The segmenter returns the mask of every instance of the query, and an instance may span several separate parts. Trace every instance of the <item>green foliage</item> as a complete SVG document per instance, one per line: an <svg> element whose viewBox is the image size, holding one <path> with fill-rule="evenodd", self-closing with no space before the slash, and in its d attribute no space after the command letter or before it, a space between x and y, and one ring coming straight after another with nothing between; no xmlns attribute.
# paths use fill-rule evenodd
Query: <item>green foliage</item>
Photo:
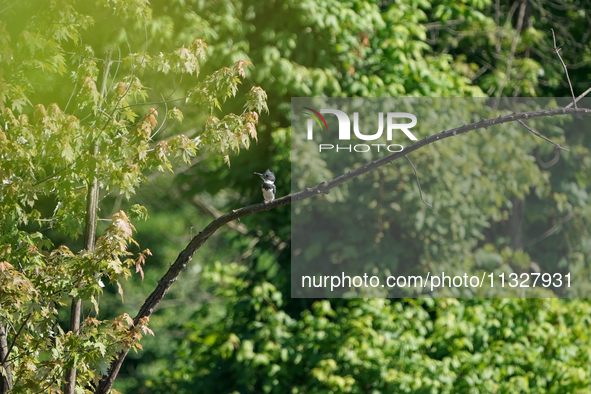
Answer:
<svg viewBox="0 0 591 394"><path fill-rule="evenodd" d="M204 303L183 327L186 337L178 341L173 362L160 366L160 377L139 370L133 388L145 392L212 392L336 392L585 392L589 384L587 377L586 301L526 300L465 300L405 301L353 300L325 301L289 299L289 258L276 246L289 239L288 235L275 242L259 243L248 260L235 259L249 268L205 266L204 276L212 275L211 300ZM197 26L221 61L243 55L255 65L246 78L265 87L270 97L271 117L259 127L289 126L289 97L300 96L465 96L495 95L569 96L561 67L553 52L549 27L556 28L559 43L569 40L560 53L570 63L577 63L578 69L568 69L579 93L588 87L588 46L578 40L588 27L575 3L564 2L565 10L532 9L528 27L517 33L514 19L518 2L499 2L499 24L495 16L496 3L487 1L449 2L281 1L277 2L226 1L214 3L183 2L187 32ZM411 155L420 177L425 199L436 206L429 210L420 201L412 168L405 162L383 167L355 181L367 191L355 201L361 217L373 218L372 226L360 234L362 242L344 238L334 249L334 261L359 255L384 255L418 269L449 267L458 270L480 268L524 272L532 264L550 268L563 267L588 277L584 264L589 258L588 214L589 152L585 126L550 127L547 120L527 124L552 133L547 136L568 147L572 153L561 153L555 166L552 145L536 139L517 124L448 139ZM245 159L238 158L241 169L221 173L212 170L201 183L181 177L196 193L206 187L220 207L228 209L257 197L247 174L256 159L257 169L270 167L280 174L290 166L279 159L290 153L280 137L281 128L266 146ZM335 177L330 163L306 151L290 160L304 172L297 190ZM258 235L289 234L288 212L279 212L244 221ZM351 201L346 183L323 198L330 203L320 219L350 215ZM525 199L524 251L514 250L508 224L517 203ZM549 229L555 229L551 236L531 244ZM293 144L306 143L293 133ZM439 124L453 122L453 112ZM305 200L294 208L306 211ZM259 164L261 154L268 158L265 165Z"/></svg>
<svg viewBox="0 0 591 394"><path fill-rule="evenodd" d="M570 96L553 49L549 27L554 27L569 69L577 92L587 88L589 51L586 13L578 3L567 1L559 8L526 10L521 32L516 28L520 2L462 1L278 1L116 0L89 2L69 0L16 2L0 12L0 321L15 341L10 360L18 393L58 389L65 370L78 363L78 391L89 391L116 351L150 333L145 320L130 330L130 318L191 236L205 226L213 213L260 201L260 192L251 172L271 168L277 173L278 196L289 193L289 169L292 161L304 170L299 189L337 176L331 162L312 154L290 157L290 145L304 143L289 132L289 98L297 96ZM286 207L243 220L207 244L195 257L149 324L158 336L143 338L144 352L130 354L117 387L125 392L451 392L585 392L589 386L587 301L533 300L290 300L290 210ZM411 156L432 209L421 205L412 168L405 162L382 168L356 181L369 191L356 201L359 213L380 223L363 234L367 253L386 253L398 261L412 261L416 269L445 266L461 270L476 268L522 271L532 266L561 267L586 278L591 250L588 232L591 164L586 124L575 119L579 126L566 131L554 124L550 137L571 150L555 159L553 148L515 125L447 140ZM88 185L98 173L101 196L101 237L94 252L83 251L79 240L84 230ZM73 296L83 297L87 311L79 334L66 334L66 305ZM525 201L523 250L514 247L507 225L520 201ZM349 189L344 185L327 196L326 217L343 216ZM353 240L345 239L332 251L335 259L352 258ZM207 216L193 206L196 197L210 204ZM391 233L408 235L385 244ZM125 203L124 196L146 206Z"/></svg>
<svg viewBox="0 0 591 394"><path fill-rule="evenodd" d="M116 27L116 35L123 37L145 33L152 12L147 0L99 1L95 4L57 1L16 3L1 11L16 17L0 22L0 125L0 324L9 332L10 354L6 357L14 378L14 392L34 392L59 390L66 370L77 364L77 392L87 392L106 370L114 354L130 347L142 349L139 341L145 333L153 334L145 317L135 324L127 313L100 320L100 297L105 286L116 287L123 298L121 281L131 276L132 270L144 277L144 265L151 250L138 251L131 220L148 218L146 207L135 204L126 211L100 205L98 209L112 211L110 225L103 229L93 251L83 249L78 240L86 225L87 196L94 178L98 179L101 199L112 193L129 199L151 172L169 170L179 163L190 164L198 149L204 147L228 155L230 150L249 147L250 139L257 137L256 128L260 110L266 109L265 93L256 88L246 98L250 111L240 116L227 114L224 118L241 120L225 123L223 135L211 136L218 126L212 118L190 123L200 127L195 137L158 135L167 120L183 121L183 113L177 106L159 116L158 110L146 103L167 76L187 74L193 78L188 100L199 103L211 114L227 100L236 96L240 79L244 78L244 60L197 80L206 52L205 43L197 38L185 46L152 55L147 41L143 42L143 52L132 52L133 42L104 42L97 38L112 33L111 24ZM92 307L77 333L65 332L60 315L70 298L79 298ZM31 12L37 4L44 12ZM156 104L167 108L166 100ZM103 60L95 55L105 53Z"/></svg>
<svg viewBox="0 0 591 394"><path fill-rule="evenodd" d="M204 273L205 284L220 297L233 296L215 316L207 307L199 311L184 328L190 332L179 344L172 367L163 373L157 383L151 380L147 384L150 392L207 393L213 392L326 393L410 393L535 392L584 392L589 385L590 366L587 357L591 337L588 323L589 305L584 301L563 301L548 299L490 299L472 300L436 299L391 301L383 299L324 300L315 302L295 319L284 311L286 301L271 283L257 281L242 266L217 263Z"/></svg>

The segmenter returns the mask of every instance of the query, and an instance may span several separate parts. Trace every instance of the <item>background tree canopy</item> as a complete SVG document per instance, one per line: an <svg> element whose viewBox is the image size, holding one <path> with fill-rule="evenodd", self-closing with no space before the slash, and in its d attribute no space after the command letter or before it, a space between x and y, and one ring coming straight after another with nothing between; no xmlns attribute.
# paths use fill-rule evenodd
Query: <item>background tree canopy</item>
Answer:
<svg viewBox="0 0 591 394"><path fill-rule="evenodd" d="M161 393L376 393L587 392L591 386L589 303L585 300L551 299L290 299L290 207L283 207L247 217L224 228L199 251L149 321L129 330L129 321L189 239L222 212L261 201L258 179L251 174L270 168L277 174L278 196L289 194L291 161L308 169L301 188L341 175L317 157L291 157L290 98L308 96L571 97L562 66L554 52L551 29L555 31L576 95L589 88L591 27L588 1L395 1L279 0L273 1L197 0L5 1L0 6L0 339L6 331L6 346L0 340L0 359L10 371L14 394L62 389L65 371L77 363L77 392L90 392L116 352L130 344L141 349L128 355L114 387L120 392ZM557 154L553 147L513 124L497 134L478 132L434 144L412 156L426 194L439 202L432 210L420 203L412 169L405 161L377 169L360 179L371 187L358 203L381 224L365 235L377 244L386 236L388 254L421 267L457 267L490 266L518 272L559 268L589 278L591 162L589 131L583 119L580 126L548 136L571 150ZM87 194L95 174L100 184L98 241L93 253L83 249ZM83 298L82 328L77 335L68 332L71 298ZM336 207L326 215L341 215L337 202L347 198L346 186L331 192Z"/></svg>

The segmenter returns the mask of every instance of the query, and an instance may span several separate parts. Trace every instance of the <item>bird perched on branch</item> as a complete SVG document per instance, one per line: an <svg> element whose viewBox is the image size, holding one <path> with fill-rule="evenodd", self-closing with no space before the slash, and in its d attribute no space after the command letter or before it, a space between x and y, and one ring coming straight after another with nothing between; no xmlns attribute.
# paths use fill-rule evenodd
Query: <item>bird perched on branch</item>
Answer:
<svg viewBox="0 0 591 394"><path fill-rule="evenodd" d="M275 177L274 173L267 169L264 174L262 174L255 172L254 174L259 176L263 179L263 183L261 187L264 200L264 203L267 204L275 199L276 190L276 186L274 185Z"/></svg>

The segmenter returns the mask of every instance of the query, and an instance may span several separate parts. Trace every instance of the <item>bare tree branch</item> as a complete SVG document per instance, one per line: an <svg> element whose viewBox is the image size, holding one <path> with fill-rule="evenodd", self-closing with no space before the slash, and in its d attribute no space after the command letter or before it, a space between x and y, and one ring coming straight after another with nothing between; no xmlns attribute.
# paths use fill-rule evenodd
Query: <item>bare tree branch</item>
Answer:
<svg viewBox="0 0 591 394"><path fill-rule="evenodd" d="M520 124L533 134L538 137L546 141L551 143L561 150L566 151L568 152L569 150L565 148L554 142L546 137L543 136L528 126L523 122L523 121L520 120L516 121Z"/></svg>
<svg viewBox="0 0 591 394"><path fill-rule="evenodd" d="M584 92L580 95L572 102L568 104L565 108L569 108L576 104L579 101L586 96L591 92L591 87ZM572 66L571 67L572 69Z"/></svg>
<svg viewBox="0 0 591 394"><path fill-rule="evenodd" d="M568 74L567 67L559 53L560 49L558 47L557 49L555 34L553 29L551 29L553 40L553 45L554 51L558 57L563 67L568 83L571 93L574 107L577 108L577 103L576 105L577 100L574 93L573 87Z"/></svg>
<svg viewBox="0 0 591 394"><path fill-rule="evenodd" d="M198 250L220 227L234 220L256 213L270 210L321 194L325 194L330 190L352 179L391 162L425 146L437 141L481 128L527 119L560 115L591 115L591 109L579 108L559 108L522 113L515 113L491 119L486 119L432 135L410 146L405 150L391 154L339 176L327 182L323 182L314 187L303 190L277 199L268 203L260 203L233 210L230 212L215 219L201 231L195 235L186 248L182 251L166 273L158 282L156 289L149 295L140 309L134 320L134 325L138 324L141 318L150 316ZM111 387L129 350L128 348L116 356L107 373L101 380L95 390L95 394L107 394Z"/></svg>

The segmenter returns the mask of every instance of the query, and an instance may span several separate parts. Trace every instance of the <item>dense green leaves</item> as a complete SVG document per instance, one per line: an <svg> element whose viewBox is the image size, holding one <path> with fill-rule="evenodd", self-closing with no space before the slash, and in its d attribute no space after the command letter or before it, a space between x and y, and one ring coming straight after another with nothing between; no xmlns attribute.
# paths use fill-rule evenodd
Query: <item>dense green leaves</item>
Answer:
<svg viewBox="0 0 591 394"><path fill-rule="evenodd" d="M190 237L206 225L210 216L262 200L253 171L275 170L279 196L289 193L289 169L292 161L304 170L298 189L338 176L332 163L312 154L290 157L290 144L304 143L288 129L291 96L570 96L560 64L554 56L549 28L554 27L567 62L577 94L588 88L589 28L585 6L568 0L548 10L530 2L448 1L271 1L116 0L98 1L37 0L10 4L0 10L0 322L7 329L16 393L60 388L64 370L78 364L78 391L87 391L107 369L110 356L149 333L146 320L131 329L130 319ZM534 300L290 300L290 209L280 209L236 222L197 254L150 323L157 336L143 338L144 352L130 354L117 387L126 392L430 392L584 392L589 386L589 309L586 301ZM382 168L356 181L368 191L353 202L347 184L331 192L326 217L349 214L342 202L356 203L360 216L376 219L363 235L364 249L347 239L331 248L335 262L362 254L385 254L420 271L432 267L499 269L510 272L561 267L581 277L589 277L590 157L587 125L575 119L577 127L543 124L552 139L571 150L556 156L552 147L516 125L450 139L412 155L427 200L435 206L428 210L420 201L412 168L404 161ZM95 252L81 249L88 185L95 173L99 177L101 226ZM78 334L66 333L69 298L77 295L85 300L84 321Z"/></svg>
<svg viewBox="0 0 591 394"><path fill-rule="evenodd" d="M318 302L289 299L289 273L285 255L275 246L279 243L260 246L247 262L249 270L205 266L203 276L212 275L211 292L219 297L204 304L184 327L189 336L179 341L173 366L166 366L158 379L141 369L133 378L149 382L145 392L166 392L169 386L181 392L290 392L362 392L574 392L586 390L587 349L587 305L585 301L500 300L396 302L369 300ZM556 96L566 95L563 73L551 47L549 27L560 27L559 41L580 35L589 28L581 26L578 18L564 19L561 11L532 10L527 27L518 32L514 17L518 3L500 3L497 25L494 4L490 2L354 2L282 2L262 3L229 1L213 6L197 3L199 25L218 54L233 56L232 50L245 51L255 66L249 78L265 87L271 98L285 97L285 103L271 100L271 119L288 126L286 104L291 96L388 95L452 96L505 95ZM429 210L420 201L412 169L405 161L380 169L357 181L365 191L354 204L361 217L374 219L361 236L361 243L348 238L333 246L335 261L379 255L403 262L411 262L414 269L484 269L519 272L537 267L566 267L587 277L584 261L589 259L587 215L588 151L585 126L564 129L528 121L529 126L551 132L549 137L576 153L554 154L552 145L535 138L519 125L509 125L448 140L410 156L420 175L424 196L435 207ZM252 201L252 184L243 171L227 173L222 191L217 181L188 183L209 186L222 206L234 206L228 181L232 181L245 203ZM331 172L331 165L314 154L290 158L305 173L298 190L341 174ZM323 197L330 203L322 215L341 218L350 215L351 200L345 184ZM270 237L286 226L286 212L245 223ZM286 167L277 160L284 151L278 135L270 145L269 163L282 172ZM508 223L516 218L516 206L524 199L525 209L520 242ZM578 43L563 46L563 58L589 59L585 49L567 55ZM570 70L572 80L584 79L587 71ZM556 356L576 347L576 351L559 361ZM257 289L267 289L266 297L259 301ZM290 136L295 144L306 143L296 135ZM452 113L439 124L454 122ZM577 8L575 4L563 3L567 10ZM281 302L269 301L281 293ZM227 46L227 37L232 37L232 49ZM295 208L305 210L305 201ZM369 311L377 303L379 312ZM353 217L350 226L359 226Z"/></svg>
<svg viewBox="0 0 591 394"><path fill-rule="evenodd" d="M392 301L381 299L365 299L315 302L296 319L285 314L283 299L275 287L268 282L252 283L251 276L238 266L221 267L218 263L205 278L214 293L236 292L239 297L224 306L224 313L215 317L205 309L193 317L194 322L184 327L192 333L179 343L176 362L165 372L159 384L149 381L148 386L153 392L207 393L212 391L322 393L380 393L403 392L414 393L525 392L582 392L589 384L589 307L586 302L577 301L500 299L494 300L461 300L449 299ZM220 288L220 279L228 285Z"/></svg>

